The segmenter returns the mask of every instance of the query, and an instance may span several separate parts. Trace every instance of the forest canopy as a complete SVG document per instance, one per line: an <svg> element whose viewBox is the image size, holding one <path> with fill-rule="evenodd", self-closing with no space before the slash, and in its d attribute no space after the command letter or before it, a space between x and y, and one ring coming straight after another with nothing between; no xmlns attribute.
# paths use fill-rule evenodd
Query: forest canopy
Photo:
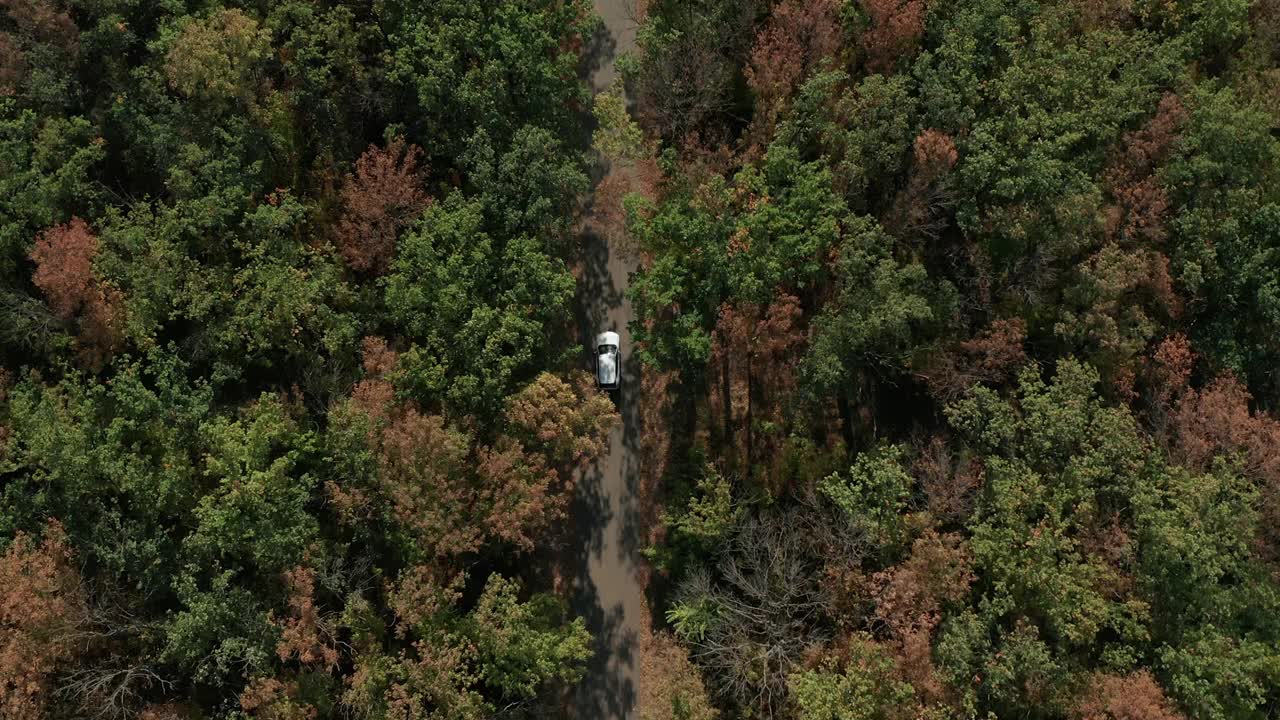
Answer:
<svg viewBox="0 0 1280 720"><path fill-rule="evenodd" d="M442 718L545 717L584 672L591 637L531 558L560 541L578 463L599 453L618 415L572 360L573 214L588 183L586 115L591 99L581 73L584 42L598 27L589 5L578 0L499 2L138 2L131 0L3 0L0 4L0 586L0 717L11 718Z"/></svg>
<svg viewBox="0 0 1280 720"><path fill-rule="evenodd" d="M638 264L624 291L636 314L625 353L643 426L638 442L648 614L637 647L642 718L824 720L1264 720L1280 713L1280 5L1278 0L655 0L624 2L638 33L614 88L595 97L586 81L603 28L587 0L0 0L0 718L467 720L560 717L594 657L590 619L573 613L556 558L568 542L579 469L605 452L622 415L581 366L577 303L585 206L610 244Z"/></svg>
<svg viewBox="0 0 1280 720"><path fill-rule="evenodd" d="M1274 311L1280 262L1280 5L1272 0L1170 2L1067 0L651 0L626 70L635 118L600 117L642 138L613 154L643 177L625 200L627 233L645 262L631 283L640 353L665 394L645 401L666 417L670 435L644 461L659 473L665 506L650 548L670 650L699 669L702 683L675 685L644 717L794 718L798 720L1001 718L1261 720L1280 710L1280 382L1280 316Z"/></svg>

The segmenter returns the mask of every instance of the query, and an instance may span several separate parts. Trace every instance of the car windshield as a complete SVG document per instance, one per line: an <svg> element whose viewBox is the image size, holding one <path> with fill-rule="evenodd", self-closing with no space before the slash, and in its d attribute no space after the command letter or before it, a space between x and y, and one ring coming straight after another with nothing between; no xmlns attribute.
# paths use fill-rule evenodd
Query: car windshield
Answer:
<svg viewBox="0 0 1280 720"><path fill-rule="evenodd" d="M600 345L598 349L598 354L606 354L617 350L616 346L612 345Z"/></svg>

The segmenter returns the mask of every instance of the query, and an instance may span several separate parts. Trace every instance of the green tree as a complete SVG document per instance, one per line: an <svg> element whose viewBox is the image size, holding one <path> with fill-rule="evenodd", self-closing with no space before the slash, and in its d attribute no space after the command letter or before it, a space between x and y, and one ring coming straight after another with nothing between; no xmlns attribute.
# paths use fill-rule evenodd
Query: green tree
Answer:
<svg viewBox="0 0 1280 720"><path fill-rule="evenodd" d="M402 360L403 382L423 404L494 419L505 399L551 360L552 349L547 343L549 329L564 318L574 283L563 262L545 254L537 241L528 236L505 238L488 234L484 227L482 202L455 194L426 210L416 229L401 237L401 246L387 280L385 299L389 317L413 344Z"/></svg>
<svg viewBox="0 0 1280 720"><path fill-rule="evenodd" d="M853 637L848 642L848 658L839 663L829 660L817 669L798 672L791 675L788 682L799 720L874 720L899 717L899 710L911 704L914 697L912 686L898 678L893 659L869 637Z"/></svg>

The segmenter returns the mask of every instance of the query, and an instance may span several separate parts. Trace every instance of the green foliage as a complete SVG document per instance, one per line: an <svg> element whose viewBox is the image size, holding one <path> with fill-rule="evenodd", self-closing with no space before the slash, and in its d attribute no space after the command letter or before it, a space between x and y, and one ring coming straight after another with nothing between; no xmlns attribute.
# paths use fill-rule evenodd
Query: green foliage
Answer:
<svg viewBox="0 0 1280 720"><path fill-rule="evenodd" d="M547 342L549 328L564 318L574 283L563 263L543 253L536 240L526 235L499 240L483 230L483 204L456 194L427 209L417 227L405 235L386 284L386 312L413 344L402 359L403 383L421 401L492 419L506 398L550 361L552 349Z"/></svg>
<svg viewBox="0 0 1280 720"><path fill-rule="evenodd" d="M11 98L0 98L0 167L5 169L0 175L0 277L10 287L21 259L28 251L37 231L70 220L71 216L91 217L98 208L102 192L91 180L91 170L107 156L103 141L89 121L79 117L67 119L41 116L30 110L22 110Z"/></svg>
<svg viewBox="0 0 1280 720"><path fill-rule="evenodd" d="M536 594L525 603L518 600L519 583L495 575L490 577L476 607L468 617L469 633L478 652L482 679L507 697L532 697L543 684L555 678L570 686L582 678L586 660L591 657L590 636L581 617L565 624L563 602L551 595Z"/></svg>
<svg viewBox="0 0 1280 720"><path fill-rule="evenodd" d="M1032 368L1021 375L1016 409L1006 408L982 390L947 410L956 427L979 432L975 439L985 447L988 486L972 529L974 558L990 579L993 605L1010 609L1033 607L1045 623L1047 634L1061 649L1091 647L1105 627L1124 634L1130 615L1145 616L1145 603L1117 601L1098 591L1115 571L1084 551L1079 539L1114 513L1124 513L1154 491L1150 453L1127 411L1105 407L1096 394L1097 371L1076 361L1062 360L1051 383L1044 382Z"/></svg>
<svg viewBox="0 0 1280 720"><path fill-rule="evenodd" d="M813 337L802 371L807 390L818 396L855 392L859 373L893 374L904 369L913 353L928 342L951 302L949 285L931 282L925 267L915 260L900 261L892 254L892 240L876 222L864 217L850 221L835 271L836 295L822 314L815 318Z"/></svg>
<svg viewBox="0 0 1280 720"><path fill-rule="evenodd" d="M825 257L839 243L846 206L833 189L831 172L820 162L803 162L794 147L772 145L760 167L746 167L729 182L715 175L702 185L677 187L657 208L630 208L628 227L646 251L657 255L653 263L636 274L629 292L636 306L638 321L633 330L643 358L657 367L699 372L709 356L712 331L722 303L731 300L770 303L779 289L808 290L818 285L826 271Z"/></svg>
<svg viewBox="0 0 1280 720"><path fill-rule="evenodd" d="M1095 179L1105 152L1119 139L1121 131L1157 101L1156 87L1172 78L1173 65L1150 40L1138 35L1104 32L1076 35L1069 33L1068 17L1063 11L1048 11L1033 19L1027 32L1005 41L1001 49L1008 53L1008 67L995 75L981 92L984 116L976 119L961 149L967 160L957 169L964 190L956 219L963 230L980 238L997 262L1009 263L1033 251L1054 258L1068 257L1088 245L1100 229L1101 196Z"/></svg>
<svg viewBox="0 0 1280 720"><path fill-rule="evenodd" d="M1227 718L1262 718L1276 699L1276 689L1280 682L1280 656L1273 643L1260 642L1248 637L1241 639L1226 634L1210 624L1189 636L1180 648L1161 648L1160 662L1169 678L1169 688L1188 710L1190 716L1199 720L1221 720Z"/></svg>
<svg viewBox="0 0 1280 720"><path fill-rule="evenodd" d="M1247 377L1252 385L1271 393L1276 389L1274 377L1264 369L1280 356L1276 342L1280 311L1280 293L1275 282L1280 265L1280 237L1276 231L1280 210L1280 143L1271 133L1271 119L1257 107L1241 99L1232 89L1202 85L1190 96L1190 121L1161 178L1180 209L1172 224L1175 238L1174 266L1179 279L1191 295L1196 318L1195 341L1212 353L1217 364Z"/></svg>
<svg viewBox="0 0 1280 720"><path fill-rule="evenodd" d="M387 2L382 10L390 57L388 78L408 105L416 135L420 134L429 158L458 156L475 134L485 133L498 148L506 148L523 125L542 129L562 138L573 131L573 110L584 110L589 103L585 86L577 80L578 54L569 48L589 34L592 16L582 1L556 2L551 1L475 3L464 0L443 0L424 13L408 2Z"/></svg>
<svg viewBox="0 0 1280 720"><path fill-rule="evenodd" d="M216 12L204 18L185 18L177 22L172 39L161 43L167 45L165 72L169 85L180 94L199 102L215 105L238 99L246 103L252 102L256 89L253 85L258 66L270 52L270 34L260 27L256 19L235 8Z"/></svg>
<svg viewBox="0 0 1280 720"><path fill-rule="evenodd" d="M797 717L801 720L875 720L894 717L896 708L908 705L913 700L914 690L910 684L897 678L893 659L867 637L854 637L849 642L849 658L845 660L843 671L830 659L819 669L795 673L789 679L789 686L798 710Z"/></svg>
<svg viewBox="0 0 1280 720"><path fill-rule="evenodd" d="M682 492L682 469L668 469L668 536L648 552L679 584L666 615L730 713L786 717L1265 717L1276 712L1277 556L1272 507L1280 493L1269 414L1278 403L1280 142L1276 135L1275 8L1234 0L1118 3L1021 0L824 3L650 3L628 76L638 122L627 122L617 98L602 99L600 144L618 155L643 146L663 172L651 195L628 198L629 228L645 257L630 289L639 316L632 330L649 365L680 373L684 404L672 405L699 462L725 468L748 456L770 492L723 505L711 487ZM780 291L796 298L798 312L783 325L755 319ZM762 518L803 516L814 544L794 543ZM943 536L956 540L940 557L967 570L945 578L920 543ZM762 58L791 85L783 98L758 91ZM688 541L730 507L735 531L700 544ZM786 416L788 441L761 446L752 430ZM822 579L813 597L797 598L809 585L784 579L797 567ZM1230 374L1244 381L1233 400L1203 400L1204 387L1234 387ZM798 351L774 356L761 338L791 342ZM840 17L842 27L809 27L802 18ZM808 648L802 665L786 667L798 643ZM771 601L810 612L800 622ZM811 34L835 45L815 54Z"/></svg>
<svg viewBox="0 0 1280 720"><path fill-rule="evenodd" d="M232 573L228 571L211 577L208 586L203 588L190 576L184 577L175 588L182 608L168 623L165 629L165 643L160 656L164 661L176 664L196 682L206 685L219 686L234 684L241 676L267 673L271 666L277 632L252 590L232 585Z"/></svg>
<svg viewBox="0 0 1280 720"><path fill-rule="evenodd" d="M608 400L564 369L574 278L568 271L579 199L586 189L588 87L577 75L595 19L584 1L255 3L23 0L0 4L0 501L0 542L59 520L78 563L66 638L50 638L51 647L77 648L48 670L17 654L0 664L0 714L10 714L13 687L49 717L339 717L488 717L499 710L546 716L560 690L581 678L590 638L556 598L498 578L513 548L532 553L535 530L562 516L576 466L599 453L617 415ZM428 151L413 173L389 173L372 193L413 200L383 251L390 275L352 271L344 261L341 229L362 155L397 138ZM447 546L479 581L464 597L449 585L429 627L403 622L383 584L421 557L442 558ZM46 240L74 221L77 244L70 256ZM371 201L369 223L386 209Z"/></svg>
<svg viewBox="0 0 1280 720"><path fill-rule="evenodd" d="M617 82L606 91L595 96L593 107L593 115L598 126L592 133L592 148L609 161L635 161L653 154L654 144L647 140L639 124L628 114L621 84Z"/></svg>
<svg viewBox="0 0 1280 720"><path fill-rule="evenodd" d="M913 483L912 479L903 469L903 449L899 446L891 446L859 454L847 472L830 475L819 482L819 490L833 502L856 525L862 528L875 539L877 545L892 548L903 543L905 529L902 513L906 508Z"/></svg>
<svg viewBox="0 0 1280 720"><path fill-rule="evenodd" d="M721 620L718 615L718 609L711 597L702 597L689 602L678 602L672 605L666 612L666 619L679 637L690 642L701 642L714 625Z"/></svg>
<svg viewBox="0 0 1280 720"><path fill-rule="evenodd" d="M265 574L281 573L301 563L318 534L316 519L307 511L315 479L298 472L298 466L305 463L314 451L312 434L302 431L286 406L276 397L264 396L241 412L242 417L233 420L223 417L214 418L200 429L208 450L203 459L205 477L218 485L202 497L193 514L197 524L184 543L184 555L189 563L199 567L252 568Z"/></svg>
<svg viewBox="0 0 1280 720"><path fill-rule="evenodd" d="M85 555L93 558L123 582L151 592L165 592L175 571L177 537L170 530L174 520L195 509L198 468L192 453L199 444L199 428L210 412L211 393L204 383L192 384L185 375L186 366L171 354L157 352L145 362L122 362L111 386L96 383L84 375L72 374L53 386L43 384L31 374L10 391L8 419L15 431L8 459L17 476L4 487L4 514L6 530L32 529L41 517L65 517L68 529Z"/></svg>
<svg viewBox="0 0 1280 720"><path fill-rule="evenodd" d="M844 71L832 70L815 75L798 90L794 108L778 131L779 141L798 147L805 157L825 157L830 164L833 175L852 209L861 212L883 200L882 194L892 185L892 178L904 169L913 135L916 100L908 77L871 75L852 87L850 77Z"/></svg>
<svg viewBox="0 0 1280 720"><path fill-rule="evenodd" d="M688 502L687 512L667 521L675 531L697 543L712 547L732 530L741 512L741 507L735 505L730 481L713 466L708 465L697 481L695 495Z"/></svg>

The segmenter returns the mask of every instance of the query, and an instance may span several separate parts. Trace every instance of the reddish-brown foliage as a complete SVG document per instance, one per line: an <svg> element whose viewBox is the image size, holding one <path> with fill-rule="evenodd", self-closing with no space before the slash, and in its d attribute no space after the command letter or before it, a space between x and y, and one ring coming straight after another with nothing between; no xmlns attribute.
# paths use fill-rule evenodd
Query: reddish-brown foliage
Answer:
<svg viewBox="0 0 1280 720"><path fill-rule="evenodd" d="M785 403L795 387L795 372L806 338L803 328L799 298L783 293L767 306L723 304L713 339L711 367L720 371L720 390L712 396L711 411L721 419L727 457L740 468L755 467L759 458L778 458L777 448L786 431Z"/></svg>
<svg viewBox="0 0 1280 720"><path fill-rule="evenodd" d="M318 709L297 699L299 689L297 682L287 682L274 678L259 678L250 682L242 692L239 699L242 710L251 716L265 720L313 720L318 717Z"/></svg>
<svg viewBox="0 0 1280 720"><path fill-rule="evenodd" d="M1179 130L1187 120L1187 111L1176 95L1166 94L1160 102L1156 115L1140 130L1126 134L1106 174L1106 182L1116 202L1108 214L1107 232L1109 238L1119 241L1160 242L1166 238L1165 218L1168 208L1168 197L1155 175L1176 142Z"/></svg>
<svg viewBox="0 0 1280 720"><path fill-rule="evenodd" d="M1177 333L1164 339L1157 348L1154 357L1156 374L1155 379L1157 383L1171 390L1186 387L1189 382L1196 358L1188 339L1183 333Z"/></svg>
<svg viewBox="0 0 1280 720"><path fill-rule="evenodd" d="M417 565L405 569L387 591L388 605L397 617L396 634L402 638L408 636L413 628L428 622L442 612L451 608L460 597L464 579L462 574L450 575L437 566Z"/></svg>
<svg viewBox="0 0 1280 720"><path fill-rule="evenodd" d="M394 350L390 349L385 339L371 336L362 339L361 347L362 353L362 365L366 373L375 376L383 376L393 371L398 361L398 355Z"/></svg>
<svg viewBox="0 0 1280 720"><path fill-rule="evenodd" d="M1146 364L1144 376L1148 394L1151 419L1157 425L1157 429L1163 429L1174 404L1174 400L1182 395L1188 388L1195 361L1195 355L1188 339L1183 333L1175 333L1162 340Z"/></svg>
<svg viewBox="0 0 1280 720"><path fill-rule="evenodd" d="M948 134L932 129L926 129L913 141L913 159L916 177L930 184L954 168L958 160L958 152L954 141Z"/></svg>
<svg viewBox="0 0 1280 720"><path fill-rule="evenodd" d="M662 372L652 368L641 367L643 393L640 398L641 458L639 475L640 479L636 502L642 544L656 546L662 542L666 527L662 520L665 503L664 491L668 465L671 459L673 444L682 422L676 413L674 400L680 381L679 372L674 370ZM641 566L642 584L646 584L651 567L647 562Z"/></svg>
<svg viewBox="0 0 1280 720"><path fill-rule="evenodd" d="M929 512L938 522L954 522L966 520L973 510L977 494L984 482L984 474L982 466L978 459L958 460L953 456L945 437L935 436L923 447L912 468L914 475L919 478L927 499Z"/></svg>
<svg viewBox="0 0 1280 720"><path fill-rule="evenodd" d="M139 715L139 720L189 720L200 716L195 711L188 707L172 703L149 705L142 709Z"/></svg>
<svg viewBox="0 0 1280 720"><path fill-rule="evenodd" d="M79 340L82 358L92 367L99 366L121 343L123 296L119 291L104 284L93 273L93 260L98 251L98 241L83 220L74 217L70 223L53 227L39 234L30 256L37 266L32 281L45 295L52 310L65 321L79 317L80 327Z"/></svg>
<svg viewBox="0 0 1280 720"><path fill-rule="evenodd" d="M422 188L422 172L418 166L423 152L415 145L406 145L403 139L395 139L385 150L372 146L357 160L354 174L348 176L341 197L343 211L336 230L338 246L348 265L357 271L379 273L386 271L394 254L396 238L400 230L417 216L430 200Z"/></svg>
<svg viewBox="0 0 1280 720"><path fill-rule="evenodd" d="M1276 572L1280 576L1280 421L1265 413L1250 411L1251 396L1243 384L1231 374L1219 377L1199 391L1186 388L1173 403L1168 421L1173 456L1176 461L1197 470L1206 469L1215 457L1233 455L1242 459L1245 473L1259 484L1261 492L1259 505L1262 515L1259 527L1258 549L1265 559L1274 564ZM1173 345L1168 354L1175 356L1169 361L1175 368L1168 373L1180 372L1181 352Z"/></svg>
<svg viewBox="0 0 1280 720"><path fill-rule="evenodd" d="M949 192L944 181L958 161L958 151L953 139L948 135L936 130L926 129L914 140L912 165L907 184L898 194L890 211L885 219L885 225L899 235L936 238L945 226L946 218L944 211L949 201Z"/></svg>
<svg viewBox="0 0 1280 720"><path fill-rule="evenodd" d="M876 574L871 578L876 605L875 616L895 638L905 637L911 630L931 628L939 622L944 604L959 602L966 597L975 578L970 555L963 538L954 533L941 534L929 529L913 543L911 556L899 565Z"/></svg>
<svg viewBox="0 0 1280 720"><path fill-rule="evenodd" d="M60 523L50 521L39 544L27 535L19 533L0 560L0 716L10 720L38 720L44 716L44 706L50 690L50 677L61 663L73 657L77 649L71 635L86 617L86 603L78 575L72 564L73 553Z"/></svg>
<svg viewBox="0 0 1280 720"><path fill-rule="evenodd" d="M488 534L526 550L533 549L535 532L566 518L569 495L556 472L548 469L540 456L526 452L520 444L508 438L501 438L493 447L481 446L476 451L477 493L485 513L477 518Z"/></svg>
<svg viewBox="0 0 1280 720"><path fill-rule="evenodd" d="M98 250L98 241L81 218L73 218L70 223L56 226L39 234L30 256L37 266L32 280L45 294L53 311L67 321L75 316L82 307L94 301L97 285L91 264Z"/></svg>
<svg viewBox="0 0 1280 720"><path fill-rule="evenodd" d="M7 33L0 32L0 97L10 97L16 94L21 83L26 74L26 67L25 56L15 38Z"/></svg>
<svg viewBox="0 0 1280 720"><path fill-rule="evenodd" d="M1186 392L1175 412L1173 429L1177 459L1188 466L1199 469L1206 468L1215 456L1243 452L1247 473L1269 484L1280 483L1280 422L1264 413L1252 413L1249 407L1251 396L1243 384L1231 374L1214 379L1204 390Z"/></svg>
<svg viewBox="0 0 1280 720"><path fill-rule="evenodd" d="M930 529L914 543L911 556L899 565L871 576L871 584L875 605L875 621L887 630L900 672L927 704L946 700L946 685L938 676L932 658L932 638L934 630L941 620L944 605L961 601L965 598L974 579L971 557L961 536L953 534L940 534Z"/></svg>
<svg viewBox="0 0 1280 720"><path fill-rule="evenodd" d="M429 642L420 640L413 644L413 653L402 652L398 660L396 679L374 703L375 707L385 702L386 712L385 717L404 720L436 716L439 708L445 708L463 718L483 717L477 697L462 685L471 673L470 664L475 653L474 648L465 642ZM352 679L353 689L365 684L378 683L386 671L379 667L370 668L360 663Z"/></svg>
<svg viewBox="0 0 1280 720"><path fill-rule="evenodd" d="M646 680L640 686L637 708L640 720L713 720L719 716L712 703L699 672L689 659L687 650L667 632L653 632L647 628L641 634L639 663L641 676Z"/></svg>
<svg viewBox="0 0 1280 720"><path fill-rule="evenodd" d="M412 408L397 408L375 439L381 489L391 502L395 519L406 528L412 529L424 551L444 555L469 552L478 548L488 528L482 524L484 517L475 517L487 498L491 503L493 489L476 487L472 479L469 437L448 427L441 417L423 414Z"/></svg>
<svg viewBox="0 0 1280 720"><path fill-rule="evenodd" d="M1080 15L1080 22L1083 30L1090 31L1105 27L1125 27L1132 21L1134 5L1133 0L1074 0L1074 5L1078 8Z"/></svg>
<svg viewBox="0 0 1280 720"><path fill-rule="evenodd" d="M934 397L944 404L960 398L971 386L980 383L994 385L1008 381L1027 361L1024 346L1026 335L1025 322L1020 318L994 320L990 326L974 337L957 343L955 347L939 356L924 372L924 376Z"/></svg>
<svg viewBox="0 0 1280 720"><path fill-rule="evenodd" d="M745 73L747 82L756 96L757 122L755 133L757 144L767 145L777 120L797 86L824 59L839 51L841 30L838 14L839 4L833 0L785 0L774 8L768 20L756 38Z"/></svg>
<svg viewBox="0 0 1280 720"><path fill-rule="evenodd" d="M1088 680L1072 714L1076 720L1181 720L1185 717L1176 711L1150 673L1144 670L1124 676L1098 674Z"/></svg>
<svg viewBox="0 0 1280 720"><path fill-rule="evenodd" d="M281 637L277 645L277 653L282 662L296 657L302 665L317 665L329 669L336 667L339 658L332 624L322 616L314 598L314 570L300 566L284 573L284 579L289 592L288 598L290 614L277 624L281 627Z"/></svg>
<svg viewBox="0 0 1280 720"><path fill-rule="evenodd" d="M859 0L860 5L871 21L861 36L861 42L866 58L866 66L874 72L889 72L900 58L914 52L924 34L924 21L927 8L925 0Z"/></svg>
<svg viewBox="0 0 1280 720"><path fill-rule="evenodd" d="M639 250L626 229L627 216L624 201L629 194L637 194L655 202L659 199L663 176L656 159L648 157L629 162L610 162L608 174L595 187L588 213L583 217L585 229L598 235L606 241L611 249L616 249L626 257L634 257Z"/></svg>
<svg viewBox="0 0 1280 720"><path fill-rule="evenodd" d="M529 450L516 438L502 435L491 445L477 445L471 435L446 423L442 417L424 413L410 403L396 401L393 384L379 374L394 370L395 356L380 339L364 340L367 377L356 385L348 407L367 422L366 440L378 463L375 491L389 503L393 517L412 533L424 553L442 557L474 551L487 539L495 538L531 549L535 532L564 517L569 495L570 467L594 452L599 452L616 416L585 379L578 378L577 390L562 381L541 379L511 401L513 432L535 444ZM329 483L326 488L330 500L349 521L365 516L372 500L362 489Z"/></svg>
<svg viewBox="0 0 1280 720"><path fill-rule="evenodd" d="M30 35L38 41L50 44L72 53L78 50L79 31L68 12L57 3L50 0L0 0L0 8L4 9L21 31Z"/></svg>
<svg viewBox="0 0 1280 720"><path fill-rule="evenodd" d="M399 356L391 349L383 338L370 336L362 339L362 364L367 376L354 386L351 399L354 407L368 418L371 424L371 441L378 425L385 421L395 401L395 393L393 385L385 378L395 369Z"/></svg>
<svg viewBox="0 0 1280 720"><path fill-rule="evenodd" d="M1128 599L1135 586L1133 567L1135 560L1135 547L1131 540L1130 533L1118 515L1113 515L1088 529L1081 537L1081 543L1085 556L1101 561L1106 570L1095 578L1095 588L1108 597L1122 602Z"/></svg>
<svg viewBox="0 0 1280 720"><path fill-rule="evenodd" d="M383 341L365 338L365 365L371 376L355 384L350 407L368 420L367 441L379 464L375 490L389 503L394 518L412 533L422 553L443 557L474 551L490 537L531 548L535 532L562 518L568 502L567 477L548 464L563 460L566 467L599 450L613 415L566 384L558 389L544 382L514 400L516 429L545 446L546 455L527 450L517 439L500 436L493 446L477 446L470 435L447 424L441 416L425 414L408 402L398 402L391 382L380 375L394 369L396 358ZM327 484L329 499L348 520L358 519L369 511L370 497L360 489ZM603 414L603 418L580 418L584 406ZM574 401L565 403L561 391L567 391ZM552 395L558 396L558 405L549 404Z"/></svg>

